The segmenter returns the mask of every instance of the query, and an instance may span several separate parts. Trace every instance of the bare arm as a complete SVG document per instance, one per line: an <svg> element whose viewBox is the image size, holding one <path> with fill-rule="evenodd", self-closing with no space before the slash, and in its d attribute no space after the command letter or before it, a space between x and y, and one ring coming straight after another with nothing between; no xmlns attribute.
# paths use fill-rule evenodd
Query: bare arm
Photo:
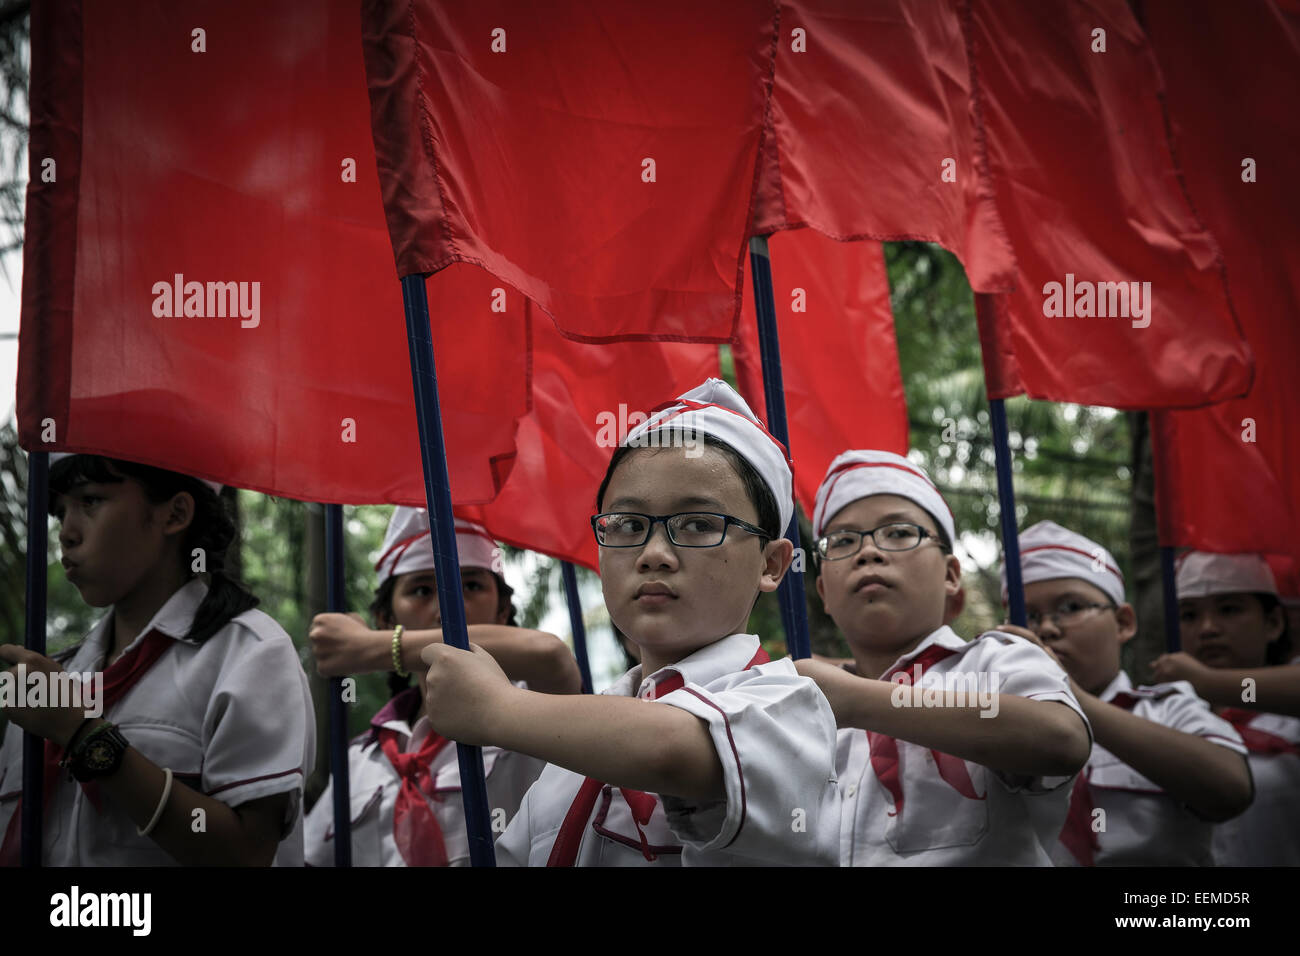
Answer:
<svg viewBox="0 0 1300 956"><path fill-rule="evenodd" d="M1175 730L1131 714L1084 691L1072 683L1072 688L1091 724L1097 741L1121 760L1161 787L1167 793L1207 821L1221 822L1239 814L1249 806L1253 797L1251 777L1244 756L1194 735Z"/></svg>
<svg viewBox="0 0 1300 956"><path fill-rule="evenodd" d="M854 727L882 733L1008 773L1042 776L1069 776L1085 765L1090 752L1089 734L1083 720L1067 706L1054 701L1038 701L1007 694L992 695L997 707L996 716L982 717L979 705L956 706L956 693L946 693L943 706L928 707L896 706L892 698L897 684L858 677L817 662L796 661L799 672L816 680L831 704L839 727Z"/></svg>
<svg viewBox="0 0 1300 956"><path fill-rule="evenodd" d="M726 796L722 768L705 721L677 707L623 697L595 695L548 695L512 687L499 665L483 648L475 647L470 653L437 642L426 647L423 658L430 666L426 682L426 711L437 732L466 744L491 745L537 757L585 776L590 776L617 786L699 800L718 800Z"/></svg>
<svg viewBox="0 0 1300 956"><path fill-rule="evenodd" d="M1234 707L1300 717L1300 665L1265 666L1253 669L1220 669L1208 667L1184 652L1162 655L1153 662L1153 674L1157 681L1188 680L1201 697L1217 706Z"/></svg>
<svg viewBox="0 0 1300 956"><path fill-rule="evenodd" d="M291 796L286 792L253 800L233 808L174 779L168 803L149 837L182 865L219 866L269 866L273 861L281 836L280 827ZM164 771L132 747L127 749L117 772L98 780L99 789L140 828L145 827L153 816L163 793L165 778ZM198 819L203 820L203 828L195 833Z"/></svg>
<svg viewBox="0 0 1300 956"><path fill-rule="evenodd" d="M566 645L554 635L536 630L500 625L469 625L468 630L471 642L479 644L497 660L511 680L526 681L532 689L552 694L575 694L581 691L581 679L576 661ZM327 677L392 670L392 630L372 630L354 615L320 614L313 620L309 636L320 674ZM426 646L443 643L442 629L403 630L401 641L402 669L414 672L424 670L421 655Z"/></svg>

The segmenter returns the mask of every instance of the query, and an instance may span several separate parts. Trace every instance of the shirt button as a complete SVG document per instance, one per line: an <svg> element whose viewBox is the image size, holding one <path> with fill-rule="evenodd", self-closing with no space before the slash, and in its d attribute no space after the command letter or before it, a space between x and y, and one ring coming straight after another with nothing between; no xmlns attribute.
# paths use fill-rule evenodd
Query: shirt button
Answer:
<svg viewBox="0 0 1300 956"><path fill-rule="evenodd" d="M851 784L847 787L846 794L849 798L855 796L857 788L856 784Z"/></svg>

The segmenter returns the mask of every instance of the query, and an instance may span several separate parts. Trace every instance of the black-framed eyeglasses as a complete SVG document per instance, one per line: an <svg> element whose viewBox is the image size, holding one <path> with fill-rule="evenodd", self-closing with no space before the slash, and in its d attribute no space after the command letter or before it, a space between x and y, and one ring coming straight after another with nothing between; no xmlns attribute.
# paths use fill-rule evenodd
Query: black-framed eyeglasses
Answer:
<svg viewBox="0 0 1300 956"><path fill-rule="evenodd" d="M1046 615L1034 610L1026 611L1026 622L1029 629L1037 631L1045 619L1051 620L1058 631L1079 623L1087 617L1091 611L1098 609L1116 609L1116 605L1109 603L1086 603L1068 599L1058 604L1054 611Z"/></svg>
<svg viewBox="0 0 1300 956"><path fill-rule="evenodd" d="M733 516L719 513L687 512L668 515L651 515L636 513L619 512L597 514L590 519L598 545L611 548L640 547L648 541L655 524L663 522L670 541L677 546L695 548L717 547L725 540L728 528L734 526L756 536L769 537L762 529Z"/></svg>
<svg viewBox="0 0 1300 956"><path fill-rule="evenodd" d="M839 529L828 533L816 541L817 553L824 559L833 561L850 558L859 552L865 539L870 537L877 550L893 552L903 552L915 549L927 538L935 540L942 548L942 541L935 534L916 524L908 522L893 522L868 530Z"/></svg>

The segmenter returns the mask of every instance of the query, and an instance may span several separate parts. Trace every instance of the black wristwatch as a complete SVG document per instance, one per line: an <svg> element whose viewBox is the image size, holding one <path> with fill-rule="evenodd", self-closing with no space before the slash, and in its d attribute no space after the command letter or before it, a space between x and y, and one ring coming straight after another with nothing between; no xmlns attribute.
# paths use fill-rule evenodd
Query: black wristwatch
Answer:
<svg viewBox="0 0 1300 956"><path fill-rule="evenodd" d="M110 775L118 769L129 744L114 724L108 724L91 732L75 749L69 758L68 764L74 778L81 783Z"/></svg>

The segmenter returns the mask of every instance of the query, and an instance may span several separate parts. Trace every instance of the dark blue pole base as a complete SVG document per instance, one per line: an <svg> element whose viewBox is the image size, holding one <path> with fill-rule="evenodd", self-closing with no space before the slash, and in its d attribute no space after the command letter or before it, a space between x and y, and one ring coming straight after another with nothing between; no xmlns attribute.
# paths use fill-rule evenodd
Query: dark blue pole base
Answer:
<svg viewBox="0 0 1300 956"><path fill-rule="evenodd" d="M790 445L781 367L779 340L772 282L768 244L765 237L755 237L750 239L750 261L759 336L768 430L788 449ZM782 620L789 652L794 659L811 657L803 572L797 568L803 555L796 511L785 534L795 545L795 562L780 584L778 594Z"/></svg>
<svg viewBox="0 0 1300 956"><path fill-rule="evenodd" d="M1181 644L1176 585L1175 558L1175 547L1162 546L1160 550L1162 578L1162 593L1167 653L1179 652Z"/></svg>
<svg viewBox="0 0 1300 956"><path fill-rule="evenodd" d="M334 826L334 859L336 867L345 868L352 866L350 830L350 785L348 755L348 709L344 696L344 678L336 677L329 680L329 724ZM326 600L327 609L333 613L346 613L345 565L342 506L337 504L325 504Z"/></svg>
<svg viewBox="0 0 1300 956"><path fill-rule="evenodd" d="M28 455L25 649L46 655L48 536L48 452L33 452ZM42 862L44 757L44 738L24 731L23 739L22 786L23 794L20 825L20 862L23 867L40 867Z"/></svg>
<svg viewBox="0 0 1300 956"><path fill-rule="evenodd" d="M445 446L439 404L434 353L431 335L425 277L418 275L401 278L428 511L431 526L444 641L454 647L469 650ZM457 748L471 864L477 867L496 866L481 748L458 743Z"/></svg>
<svg viewBox="0 0 1300 956"><path fill-rule="evenodd" d="M1008 432L1004 403L1003 399L990 399L990 414L995 448L997 481L1005 568L1006 568L1010 624L1027 627L1027 621L1019 544Z"/></svg>
<svg viewBox="0 0 1300 956"><path fill-rule="evenodd" d="M562 574L573 636L575 656L581 675L583 694L589 694L593 692L581 603L578 590L575 567L568 561L562 563Z"/></svg>

